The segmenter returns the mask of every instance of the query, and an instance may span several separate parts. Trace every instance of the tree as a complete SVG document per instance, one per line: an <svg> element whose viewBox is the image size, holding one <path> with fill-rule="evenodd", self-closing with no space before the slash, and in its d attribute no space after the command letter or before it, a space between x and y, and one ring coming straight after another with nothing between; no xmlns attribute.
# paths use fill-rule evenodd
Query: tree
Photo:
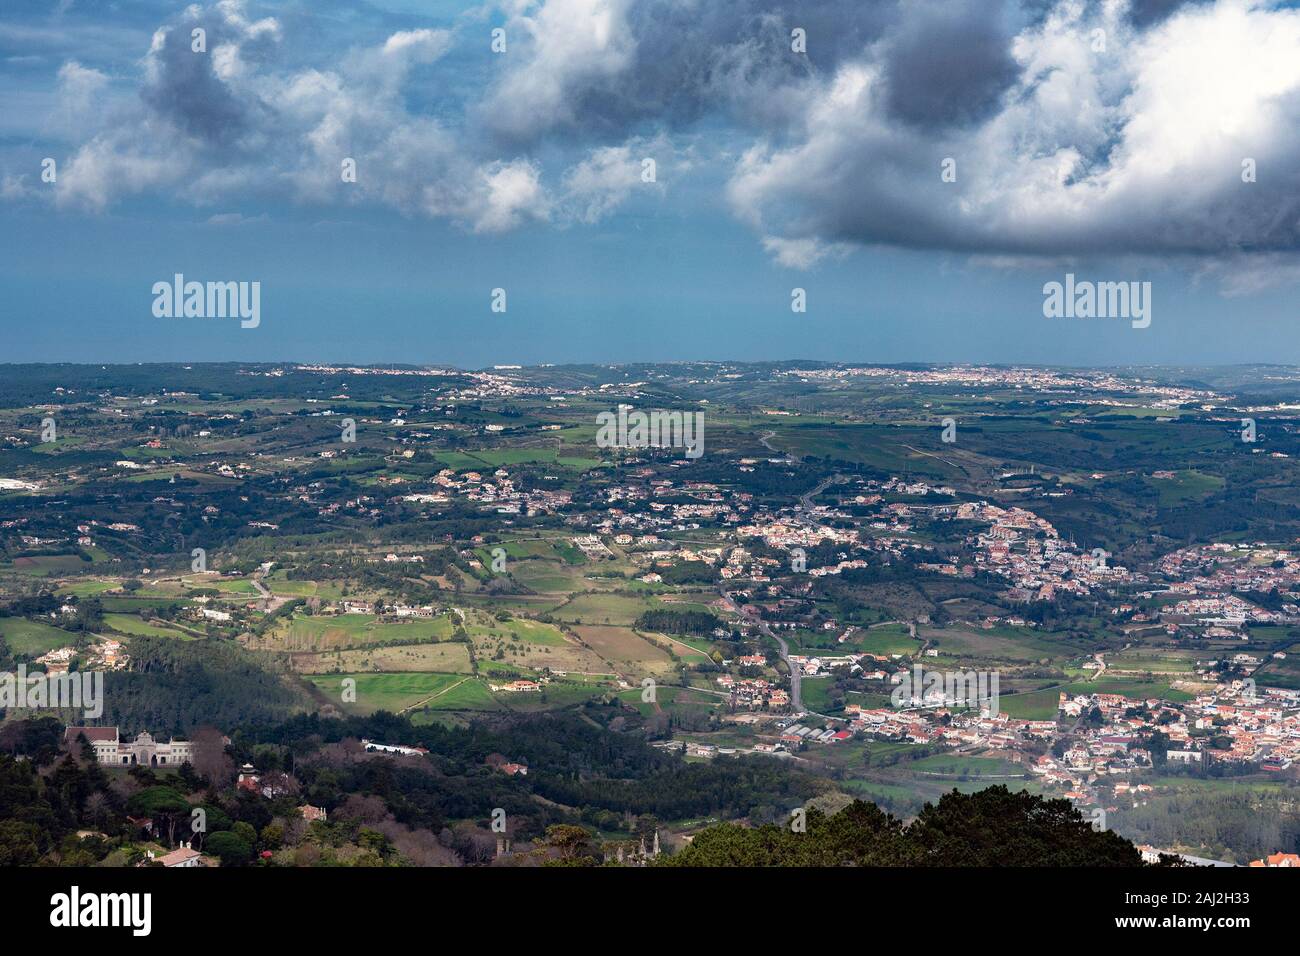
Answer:
<svg viewBox="0 0 1300 956"><path fill-rule="evenodd" d="M751 829L724 823L699 832L689 846L665 862L671 866L1142 866L1141 856L1131 842L1111 832L1097 832L1067 800L1050 800L998 786L972 794L948 793L936 804L928 804L909 827L872 805L858 800L831 817L814 808L807 810L803 832L794 832L790 826L770 824Z"/></svg>
<svg viewBox="0 0 1300 956"><path fill-rule="evenodd" d="M1067 799L1046 799L1023 792L1011 792L1003 785L968 794L952 791L935 804L927 804L907 831L908 840L918 846L924 864L950 866L1141 866L1141 856L1132 843L1112 831L1097 831Z"/></svg>
<svg viewBox="0 0 1300 956"><path fill-rule="evenodd" d="M12 820L0 821L0 867L23 866L31 866L36 864L40 858L41 830L35 824Z"/></svg>
<svg viewBox="0 0 1300 956"><path fill-rule="evenodd" d="M282 846L284 839L284 829L279 823L272 823L263 827L260 836L260 844L267 849L276 850Z"/></svg>
<svg viewBox="0 0 1300 956"><path fill-rule="evenodd" d="M238 821L231 826L231 832L252 849L256 846L257 840L257 831L250 823L243 821Z"/></svg>
<svg viewBox="0 0 1300 956"><path fill-rule="evenodd" d="M239 866L247 864L253 853L252 847L233 831L223 831L212 834L207 840L206 851L219 857L223 866Z"/></svg>
<svg viewBox="0 0 1300 956"><path fill-rule="evenodd" d="M174 846L176 827L182 818L189 819L191 806L178 791L168 786L151 786L131 796L127 803L128 813L133 816L143 816L153 819L156 831L166 829L169 844Z"/></svg>
<svg viewBox="0 0 1300 956"><path fill-rule="evenodd" d="M557 850L561 859L571 860L581 856L587 856L592 854L590 842L591 835L584 827L566 824L557 824L546 827L545 844Z"/></svg>

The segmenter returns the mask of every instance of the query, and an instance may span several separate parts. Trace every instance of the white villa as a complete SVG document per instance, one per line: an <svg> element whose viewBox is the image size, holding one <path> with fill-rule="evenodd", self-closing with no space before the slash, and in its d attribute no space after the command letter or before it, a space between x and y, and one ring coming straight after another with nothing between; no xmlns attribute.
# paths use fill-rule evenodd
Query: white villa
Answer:
<svg viewBox="0 0 1300 956"><path fill-rule="evenodd" d="M109 766L179 766L192 758L193 746L191 742L174 739L167 743L157 742L147 731L139 733L133 742L120 740L118 727L68 727L65 732L65 743L70 747L75 746L79 735L83 734L94 749L98 763Z"/></svg>

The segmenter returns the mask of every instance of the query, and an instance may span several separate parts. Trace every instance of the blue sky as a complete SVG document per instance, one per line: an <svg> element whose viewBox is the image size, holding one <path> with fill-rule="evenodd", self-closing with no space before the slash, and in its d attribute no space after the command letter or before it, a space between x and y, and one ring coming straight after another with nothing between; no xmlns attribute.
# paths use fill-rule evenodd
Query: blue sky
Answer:
<svg viewBox="0 0 1300 956"><path fill-rule="evenodd" d="M1300 213L1300 18L1293 5L1250 0L1117 4L1025 0L788 4L765 0L523 0L477 6L439 2L166 3L8 0L0 19L0 361L306 360L459 364L777 358L1097 364L1300 361L1296 315ZM1069 273L1097 281L1151 281L1153 323L1143 330L1116 319L1045 319L1042 286ZM193 280L261 282L262 323L254 330L227 319L155 319L150 287L178 272ZM507 313L489 311L492 288L507 290ZM341 158L357 160L357 183L340 181ZM793 287L807 289L807 313L790 311ZM492 29L505 30L506 53L491 52ZM56 160L56 182L40 179L45 156ZM792 51L792 28L806 31L806 52ZM192 29L205 30L205 51L191 50ZM947 157L956 159L956 182L940 177ZM642 179L645 158L656 160L655 182Z"/></svg>

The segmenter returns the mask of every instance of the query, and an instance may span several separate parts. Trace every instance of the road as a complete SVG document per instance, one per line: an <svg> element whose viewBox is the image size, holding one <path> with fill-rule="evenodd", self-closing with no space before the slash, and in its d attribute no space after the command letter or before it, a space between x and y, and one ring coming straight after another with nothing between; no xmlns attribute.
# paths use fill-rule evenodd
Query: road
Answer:
<svg viewBox="0 0 1300 956"><path fill-rule="evenodd" d="M759 437L759 442L767 449L773 453L782 456L786 461L793 460L789 454L771 445L770 439L774 437L776 433L775 431L768 431Z"/></svg>
<svg viewBox="0 0 1300 956"><path fill-rule="evenodd" d="M723 589L721 595L723 602L730 611L755 624L763 635L774 641L778 645L780 657L786 664L790 677L790 701L793 712L802 714L805 710L802 700L801 685L801 671L790 659L789 645L786 640L773 631L767 623L754 613L747 613L748 609L743 609L732 600ZM836 474L826 478L815 487L799 497L796 510L802 512L811 510L813 499L828 487L843 481L843 476ZM768 442L776 433L770 430L758 439L765 447L774 452L782 454ZM827 718L837 720L842 718Z"/></svg>
<svg viewBox="0 0 1300 956"><path fill-rule="evenodd" d="M812 500L830 486L839 483L843 480L843 476L836 474L825 479L812 489L799 498L797 507L799 511L806 511L812 508Z"/></svg>
<svg viewBox="0 0 1300 956"><path fill-rule="evenodd" d="M266 572L260 570L252 574L251 581L264 603L264 610L269 613L277 610L287 602L289 598L275 595L262 583L261 576Z"/></svg>
<svg viewBox="0 0 1300 956"><path fill-rule="evenodd" d="M1095 680L1100 677L1103 676L1107 668L1106 663L1101 652L1099 652L1094 655L1094 659L1098 666L1097 670L1095 672L1088 680Z"/></svg>
<svg viewBox="0 0 1300 956"><path fill-rule="evenodd" d="M763 635L772 640L778 645L780 657L786 664L790 677L790 700L793 713L803 713L805 709L802 701L801 682L802 677L800 668L790 660L789 646L786 640L773 631L766 621L755 613L747 613L750 609L742 609L727 595L724 588L721 593L724 604L734 613L755 624ZM797 510L801 512L811 509L813 499L831 485L842 482L844 477L837 474L828 477L798 499ZM759 440L768 448L774 451L767 441L775 432L768 432ZM837 720L842 718L827 718Z"/></svg>
<svg viewBox="0 0 1300 956"><path fill-rule="evenodd" d="M951 460L904 443L900 443L901 446L923 456L930 457L940 461L960 471L968 479L973 477L970 472L964 465L957 461Z"/></svg>
<svg viewBox="0 0 1300 956"><path fill-rule="evenodd" d="M757 625L761 633L777 643L781 657L785 662L789 671L791 688L790 696L792 709L795 713L803 712L801 692L801 674L799 668L790 661L788 643L771 629L769 625L756 614L746 613L754 609L743 609L723 591L722 600L729 610Z"/></svg>

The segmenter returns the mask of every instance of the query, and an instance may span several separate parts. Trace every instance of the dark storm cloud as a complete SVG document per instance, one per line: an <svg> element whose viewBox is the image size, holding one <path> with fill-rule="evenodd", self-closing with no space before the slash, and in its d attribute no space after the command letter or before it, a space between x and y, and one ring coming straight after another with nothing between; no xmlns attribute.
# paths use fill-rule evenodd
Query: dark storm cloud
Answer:
<svg viewBox="0 0 1300 956"><path fill-rule="evenodd" d="M728 187L736 214L763 232L766 246L788 265L807 265L830 250L875 244L1021 258L1121 254L1210 259L1247 253L1282 255L1300 248L1300 14L1289 6L1224 3L1185 6L1183 14L1141 31L1129 22L1124 7L1060 3L1015 35L1016 72L999 73L997 30L987 32L987 54L960 61L987 84L963 101L957 89L929 77L929 51L951 49L956 35L910 21L897 35L917 37L918 66L899 122L900 75L894 33L880 46L887 54L847 64L832 82L819 86L804 129L783 141L767 141L744 155ZM943 180L940 164L951 161L955 175Z"/></svg>
<svg viewBox="0 0 1300 956"><path fill-rule="evenodd" d="M924 128L980 120L996 109L1000 96L1015 83L1019 71L1009 49L1013 35L996 3L985 0L952 0L910 7L913 12L888 38L884 66L889 89L888 105L893 116Z"/></svg>
<svg viewBox="0 0 1300 956"><path fill-rule="evenodd" d="M559 64L573 71L565 80L564 110L515 109L490 96L483 119L500 137L518 147L553 132L578 138L619 139L647 122L676 129L722 113L756 124L780 123L795 105L786 100L800 81L815 73L833 72L844 60L858 56L900 19L900 0L880 0L867 4L845 0L828 0L795 7L781 0L646 0L628 4L618 32L626 41L627 61L615 70L583 70L580 63ZM508 89L523 89L529 73L554 67L539 56L516 62ZM806 55L791 50L793 29L806 31Z"/></svg>
<svg viewBox="0 0 1300 956"><path fill-rule="evenodd" d="M248 131L264 121L269 110L266 104L245 94L237 94L217 74L217 63L225 48L238 50L238 56L246 60L258 60L271 40L269 35L249 36L244 22L233 23L209 11L199 11L196 16L187 11L177 23L165 29L155 42L150 74L141 92L142 99L157 115L210 147L221 149L232 148L241 143ZM204 52L194 51L192 31L197 27L205 30Z"/></svg>

